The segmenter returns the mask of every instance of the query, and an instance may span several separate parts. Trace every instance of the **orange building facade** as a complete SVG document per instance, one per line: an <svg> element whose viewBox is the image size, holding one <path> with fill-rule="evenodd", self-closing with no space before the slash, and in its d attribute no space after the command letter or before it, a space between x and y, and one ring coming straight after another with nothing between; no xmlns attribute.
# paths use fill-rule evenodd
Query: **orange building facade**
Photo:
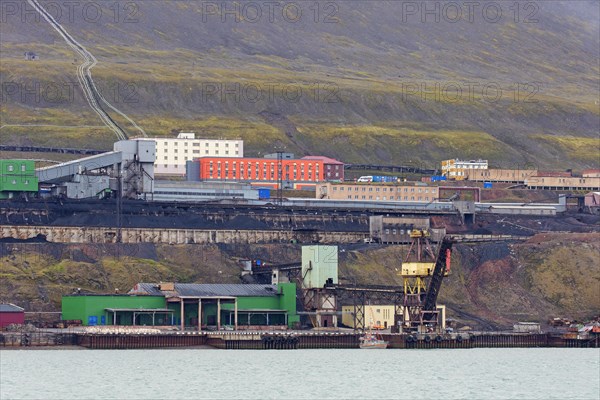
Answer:
<svg viewBox="0 0 600 400"><path fill-rule="evenodd" d="M278 159L256 158L235 158L213 157L203 157L196 160L200 162L200 180L237 181L247 181L253 183L258 183L263 186L276 188L279 177ZM317 183L324 180L324 164L322 160L306 159L282 159L281 164L283 187L299 189L314 188Z"/></svg>

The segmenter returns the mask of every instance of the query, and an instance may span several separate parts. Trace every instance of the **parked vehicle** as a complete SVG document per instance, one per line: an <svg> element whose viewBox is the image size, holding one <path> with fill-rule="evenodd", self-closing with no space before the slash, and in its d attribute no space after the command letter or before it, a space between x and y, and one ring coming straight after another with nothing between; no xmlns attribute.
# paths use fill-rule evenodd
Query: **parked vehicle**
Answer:
<svg viewBox="0 0 600 400"><path fill-rule="evenodd" d="M396 176L360 176L362 177L358 178L357 182L362 183L387 183L398 182L399 178Z"/></svg>

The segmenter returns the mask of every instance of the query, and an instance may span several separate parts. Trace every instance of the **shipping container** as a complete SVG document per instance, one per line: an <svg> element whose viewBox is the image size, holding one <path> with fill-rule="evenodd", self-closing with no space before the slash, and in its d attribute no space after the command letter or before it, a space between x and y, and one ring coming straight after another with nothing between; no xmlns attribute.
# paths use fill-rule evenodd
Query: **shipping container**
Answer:
<svg viewBox="0 0 600 400"><path fill-rule="evenodd" d="M263 200L270 199L270 189L266 188L259 188L258 191L259 195L259 199Z"/></svg>
<svg viewBox="0 0 600 400"><path fill-rule="evenodd" d="M372 182L379 183L385 183L398 182L399 178L396 176L373 176Z"/></svg>
<svg viewBox="0 0 600 400"><path fill-rule="evenodd" d="M483 188L485 189L489 189L493 188L493 186L492 182L484 182Z"/></svg>

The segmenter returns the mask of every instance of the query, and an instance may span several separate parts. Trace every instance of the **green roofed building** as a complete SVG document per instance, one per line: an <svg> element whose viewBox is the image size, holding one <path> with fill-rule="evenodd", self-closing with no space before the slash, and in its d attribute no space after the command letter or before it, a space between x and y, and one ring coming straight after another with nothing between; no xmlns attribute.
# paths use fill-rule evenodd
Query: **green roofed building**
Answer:
<svg viewBox="0 0 600 400"><path fill-rule="evenodd" d="M35 165L34 161L28 160L0 160L0 199L12 198L16 195L23 192L38 192L38 179L35 173Z"/></svg>
<svg viewBox="0 0 600 400"><path fill-rule="evenodd" d="M292 283L273 285L249 284L218 284L138 283L127 295L111 295L77 294L62 297L62 308L63 320L81 320L83 325L174 325L182 329L222 329L229 327L241 329L248 328L282 326L293 327L300 321L296 311L296 285Z"/></svg>

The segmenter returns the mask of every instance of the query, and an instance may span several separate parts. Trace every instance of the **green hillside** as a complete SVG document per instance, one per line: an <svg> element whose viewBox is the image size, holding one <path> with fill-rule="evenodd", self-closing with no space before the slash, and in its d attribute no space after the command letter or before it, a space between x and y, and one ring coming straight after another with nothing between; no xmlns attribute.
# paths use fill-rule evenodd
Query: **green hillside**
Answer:
<svg viewBox="0 0 600 400"><path fill-rule="evenodd" d="M128 21L124 12L116 17L108 4L102 3L102 17L93 22L77 13L71 21L63 17L61 24L99 60L92 74L103 96L129 115L152 136L169 136L180 130L193 130L206 137L243 137L246 141L248 155L265 154L279 144L299 154L321 153L350 162L421 163L433 166L443 157L487 157L502 166L530 163L543 168L597 167L600 123L598 95L600 89L598 1L543 2L532 17L522 9L518 16L502 2L503 17L494 22L476 12L471 22L465 12L458 22L448 22L448 15L441 15L439 22L407 14L400 1L354 2L297 3L303 15L292 21L278 10L271 22L265 13L255 22L242 3L226 2L239 15L218 15L218 10L207 10L205 2L137 2L133 20ZM3 84L0 142L109 149L115 138L88 106L77 81L76 68L81 61L44 19L24 18L8 15L0 27L0 79ZM138 132L117 114L112 115L132 136ZM25 51L35 51L41 58L37 61L24 61Z"/></svg>

